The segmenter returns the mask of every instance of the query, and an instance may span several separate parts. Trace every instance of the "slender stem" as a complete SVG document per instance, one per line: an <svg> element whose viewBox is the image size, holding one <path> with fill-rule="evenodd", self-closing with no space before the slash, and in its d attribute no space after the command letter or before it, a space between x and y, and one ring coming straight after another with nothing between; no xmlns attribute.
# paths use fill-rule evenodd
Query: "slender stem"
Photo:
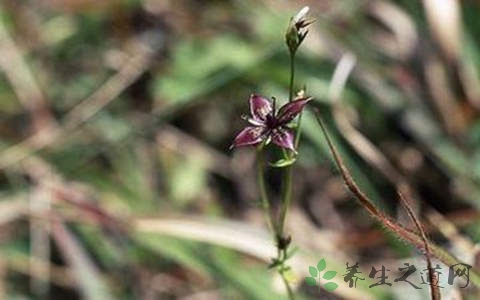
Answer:
<svg viewBox="0 0 480 300"><path fill-rule="evenodd" d="M319 294L321 291L321 275L320 277L321 272L319 272L318 277L318 290Z"/></svg>
<svg viewBox="0 0 480 300"><path fill-rule="evenodd" d="M283 271L279 273L281 276L287 291L288 297L291 300L295 300L295 297L292 289L289 283L287 278L285 276L283 272Z"/></svg>
<svg viewBox="0 0 480 300"><path fill-rule="evenodd" d="M288 268L288 267L285 263L287 259L287 254L286 249L282 250L278 249L278 254L277 259L281 262L278 268L279 272L280 275L284 283L285 287L287 291L288 297L291 300L295 300L295 296L285 273Z"/></svg>
<svg viewBox="0 0 480 300"><path fill-rule="evenodd" d="M301 133L301 123L302 121L303 111L299 114L298 118L295 135L294 145L296 150L298 151L299 144ZM306 89L304 86L303 91L305 93L306 93Z"/></svg>
<svg viewBox="0 0 480 300"><path fill-rule="evenodd" d="M296 148L298 152L298 148L301 134L301 124L303 112L301 112L298 117L298 119L296 129L294 145L295 145L295 150Z"/></svg>
<svg viewBox="0 0 480 300"><path fill-rule="evenodd" d="M262 208L264 211L266 220L271 231L274 233L275 237L280 237L278 230L281 227L276 226L272 214L270 207L270 202L268 198L268 195L265 182L265 172L264 147L264 142L258 146L257 151L257 177L258 185L260 193ZM278 271L286 288L289 300L295 300L295 296L286 276L285 271L288 267L284 264L287 258L287 252L285 248L277 247L277 261L281 262L278 267Z"/></svg>
<svg viewBox="0 0 480 300"><path fill-rule="evenodd" d="M292 193L292 166L287 166L284 171L283 177L282 194L281 208L279 221L277 231L280 237L283 238L284 230L284 225L288 209L290 205ZM289 102L293 101L294 93L294 88L295 66L295 53L291 51L290 56L290 74L289 97ZM297 143L296 139L294 143Z"/></svg>
<svg viewBox="0 0 480 300"><path fill-rule="evenodd" d="M284 232L284 226L287 213L288 209L290 205L292 192L292 170L291 166L287 166L285 169L283 176L282 196L280 216L277 230L279 234L279 236L283 238Z"/></svg>
<svg viewBox="0 0 480 300"><path fill-rule="evenodd" d="M292 197L292 166L287 166L284 170L282 184L282 197L280 207L280 214L276 228L275 227L275 232L277 240L277 258L276 260L280 262L278 269L287 291L290 300L294 300L295 296L289 282L287 277L285 275L285 271L287 267L285 263L287 259L288 242L284 242L289 239L284 236L284 226L287 213ZM295 60L294 62L295 52L290 52L290 74L289 97L289 102L293 101L294 95L294 90ZM291 153L286 153L286 157L290 157ZM294 143L297 144L297 135Z"/></svg>
<svg viewBox="0 0 480 300"><path fill-rule="evenodd" d="M264 174L265 172L265 167L263 147L263 143L257 148L257 177L258 185L260 192L261 201L262 209L264 210L265 216L268 226L270 230L274 230L275 228L270 210L270 203L266 189L265 178Z"/></svg>
<svg viewBox="0 0 480 300"><path fill-rule="evenodd" d="M292 52L290 54L290 74L289 93L289 102L293 101L294 95L294 85L295 67L295 54L296 53Z"/></svg>

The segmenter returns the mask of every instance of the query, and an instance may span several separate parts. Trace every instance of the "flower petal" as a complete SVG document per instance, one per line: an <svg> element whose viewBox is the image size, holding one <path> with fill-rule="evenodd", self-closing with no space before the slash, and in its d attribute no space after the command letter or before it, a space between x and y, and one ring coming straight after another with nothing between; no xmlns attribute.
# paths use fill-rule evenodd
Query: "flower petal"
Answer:
<svg viewBox="0 0 480 300"><path fill-rule="evenodd" d="M245 128L236 136L231 148L245 146L254 145L259 143L262 142L265 137L264 133L265 129L262 127L256 127L250 126Z"/></svg>
<svg viewBox="0 0 480 300"><path fill-rule="evenodd" d="M298 114L300 114L304 107L308 102L312 100L312 99L313 98L310 97L306 98L302 98L288 103L281 107L278 113L278 123L281 125L286 124L293 120Z"/></svg>
<svg viewBox="0 0 480 300"><path fill-rule="evenodd" d="M272 103L267 99L261 96L256 95L252 94L250 97L249 101L251 114L254 120L262 122L266 120L267 116L268 115L272 113L273 111Z"/></svg>
<svg viewBox="0 0 480 300"><path fill-rule="evenodd" d="M293 18L293 22L296 23L297 23L305 19L306 16L309 11L309 7L308 6L304 6Z"/></svg>
<svg viewBox="0 0 480 300"><path fill-rule="evenodd" d="M287 129L281 127L274 130L273 131L271 136L272 140L272 142L279 146L283 148L286 148L295 151L294 142L294 136L293 132Z"/></svg>

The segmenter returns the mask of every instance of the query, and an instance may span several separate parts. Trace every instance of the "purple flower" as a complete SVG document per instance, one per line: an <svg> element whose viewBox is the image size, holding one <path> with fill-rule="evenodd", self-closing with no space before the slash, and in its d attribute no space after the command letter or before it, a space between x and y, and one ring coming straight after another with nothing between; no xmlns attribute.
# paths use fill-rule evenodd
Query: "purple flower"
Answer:
<svg viewBox="0 0 480 300"><path fill-rule="evenodd" d="M304 107L312 98L300 98L286 104L279 109L276 113L275 108L271 101L261 96L252 94L249 99L250 111L251 116L247 120L253 126L248 126L241 131L236 137L231 147L236 147L256 145L264 141L267 143L271 141L278 146L295 151L294 140L294 133L287 126L296 116L300 114Z"/></svg>

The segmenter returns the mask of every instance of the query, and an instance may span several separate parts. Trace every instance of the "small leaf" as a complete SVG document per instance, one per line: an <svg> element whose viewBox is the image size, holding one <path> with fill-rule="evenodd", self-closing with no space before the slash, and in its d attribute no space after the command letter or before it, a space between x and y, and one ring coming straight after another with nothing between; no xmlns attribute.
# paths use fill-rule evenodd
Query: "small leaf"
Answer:
<svg viewBox="0 0 480 300"><path fill-rule="evenodd" d="M275 167L281 168L289 166L296 162L296 158L294 157L290 159L280 159L277 161L273 163L270 163L270 166Z"/></svg>
<svg viewBox="0 0 480 300"><path fill-rule="evenodd" d="M285 126L290 129L297 129L298 127L298 126L297 122L291 122L285 125Z"/></svg>
<svg viewBox="0 0 480 300"><path fill-rule="evenodd" d="M334 278L337 273L336 271L329 271L327 272L323 275L323 277L324 279L329 280L333 278Z"/></svg>
<svg viewBox="0 0 480 300"><path fill-rule="evenodd" d="M316 286L317 284L316 279L312 277L305 277L305 283L306 281L307 285L312 286Z"/></svg>
<svg viewBox="0 0 480 300"><path fill-rule="evenodd" d="M309 272L311 276L316 277L318 276L318 272L316 268L312 266L309 266Z"/></svg>
<svg viewBox="0 0 480 300"><path fill-rule="evenodd" d="M333 282L329 282L325 284L324 287L327 291L332 292L337 288L338 288L338 285L335 283Z"/></svg>
<svg viewBox="0 0 480 300"><path fill-rule="evenodd" d="M320 272L324 270L326 267L326 261L323 259L322 259L318 262L317 267L318 271L320 271Z"/></svg>
<svg viewBox="0 0 480 300"><path fill-rule="evenodd" d="M270 269L274 268L280 265L281 263L282 262L276 259L272 259L272 263L269 264L268 267Z"/></svg>

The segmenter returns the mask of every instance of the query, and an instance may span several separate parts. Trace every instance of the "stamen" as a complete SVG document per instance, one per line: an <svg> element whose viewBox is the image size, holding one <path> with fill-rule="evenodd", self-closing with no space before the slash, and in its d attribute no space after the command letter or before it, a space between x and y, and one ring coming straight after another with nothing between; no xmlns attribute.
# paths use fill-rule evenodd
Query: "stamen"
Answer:
<svg viewBox="0 0 480 300"><path fill-rule="evenodd" d="M247 118L246 120L251 124L255 126L259 126L263 127L266 125L262 122L260 122L252 118Z"/></svg>
<svg viewBox="0 0 480 300"><path fill-rule="evenodd" d="M276 99L273 95L271 98L273 103L273 110L272 114L275 118L276 114Z"/></svg>

